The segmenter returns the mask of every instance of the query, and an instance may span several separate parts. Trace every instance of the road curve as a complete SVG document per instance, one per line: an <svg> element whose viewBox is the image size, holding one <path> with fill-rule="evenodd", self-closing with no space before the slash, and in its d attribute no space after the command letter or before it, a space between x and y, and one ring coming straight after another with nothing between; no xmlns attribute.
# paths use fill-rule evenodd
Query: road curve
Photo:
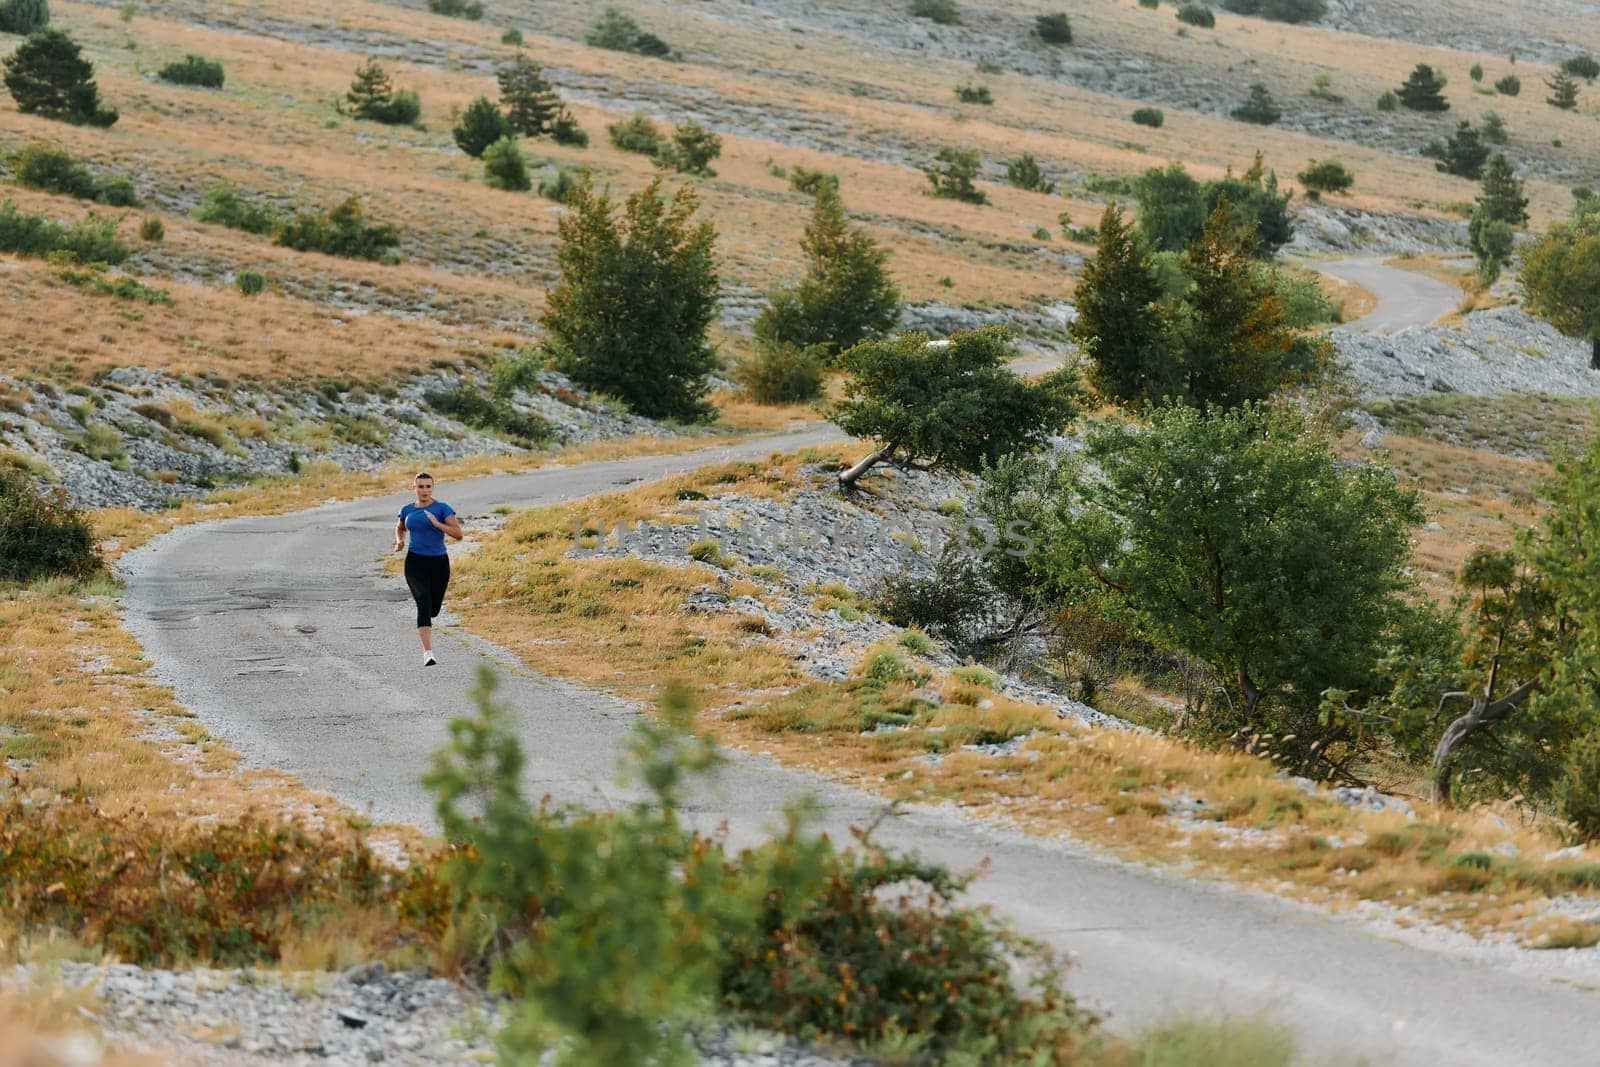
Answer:
<svg viewBox="0 0 1600 1067"><path fill-rule="evenodd" d="M502 651L447 626L440 631L441 666L420 668L406 592L380 569L401 495L335 504L284 516L236 519L178 529L123 558L127 621L180 701L253 764L282 768L378 817L432 826L431 807L416 781L453 716L462 712L479 662L498 663L528 758L527 787L535 795L609 806L630 795L613 781L616 755L636 713L615 698L529 673ZM995 829L945 812L916 810L885 822L879 840L965 870L987 859L992 867L973 891L1028 931L1076 957L1068 985L1122 1028L1181 1011L1271 1012L1294 1026L1316 1057L1361 1055L1374 1064L1495 1065L1593 1062L1600 998L1575 986L1493 965L1470 946L1453 954L1396 943L1358 925L1285 902L1106 860L1083 848ZM524 506L574 499L705 464L838 440L829 429L813 430L683 455L639 458L441 484L440 491L468 520L502 503ZM824 825L835 834L870 817L880 806L874 798L756 757L734 754L712 784L692 801L692 815L704 824L726 822L736 838L749 840L775 824L783 803L807 793L821 800Z"/></svg>
<svg viewBox="0 0 1600 1067"><path fill-rule="evenodd" d="M1459 288L1427 276L1386 265L1378 257L1307 263L1315 270L1332 277L1359 285L1374 293L1378 301L1368 315L1338 327L1344 331L1389 334L1411 326L1427 325L1457 309L1463 295Z"/></svg>

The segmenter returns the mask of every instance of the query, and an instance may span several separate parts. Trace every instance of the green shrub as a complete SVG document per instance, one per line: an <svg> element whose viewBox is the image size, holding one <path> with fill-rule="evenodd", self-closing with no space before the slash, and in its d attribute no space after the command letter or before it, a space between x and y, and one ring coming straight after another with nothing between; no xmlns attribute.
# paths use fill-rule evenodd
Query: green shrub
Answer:
<svg viewBox="0 0 1600 1067"><path fill-rule="evenodd" d="M537 191L540 197L564 204L579 184L579 180L571 169L558 164L548 176L541 177L537 185Z"/></svg>
<svg viewBox="0 0 1600 1067"><path fill-rule="evenodd" d="M1315 21L1325 16L1327 12L1326 0L1221 0L1221 7L1232 13L1255 16L1271 20L1289 23L1299 23Z"/></svg>
<svg viewBox="0 0 1600 1067"><path fill-rule="evenodd" d="M124 275L113 278L107 278L103 265L96 263L79 270L69 266L61 266L57 276L64 282L100 295L108 295L119 299L140 301L149 304L160 304L171 305L174 301L168 291L148 286L136 278Z"/></svg>
<svg viewBox="0 0 1600 1067"><path fill-rule="evenodd" d="M1284 320L1292 329L1306 329L1336 320L1336 310L1314 275L1275 270L1272 279L1272 291L1282 300Z"/></svg>
<svg viewBox="0 0 1600 1067"><path fill-rule="evenodd" d="M417 122L421 112L420 97L413 91L396 89L387 73L374 58L357 70L355 78L346 94L341 110L353 118L393 125L407 125Z"/></svg>
<svg viewBox="0 0 1600 1067"><path fill-rule="evenodd" d="M241 270L235 274L235 285L240 293L247 296L257 295L265 289L266 279L261 272L253 270Z"/></svg>
<svg viewBox="0 0 1600 1067"><path fill-rule="evenodd" d="M1397 91L1398 102L1410 110L1439 113L1449 110L1450 105L1441 92L1446 84L1446 79L1427 64L1419 63Z"/></svg>
<svg viewBox="0 0 1600 1067"><path fill-rule="evenodd" d="M1600 734L1592 730L1568 748L1562 776L1556 787L1556 807L1559 814L1571 824L1577 835L1583 841L1600 840Z"/></svg>
<svg viewBox="0 0 1600 1067"><path fill-rule="evenodd" d="M138 207L142 203L131 181L124 177L114 177L107 180L100 185L97 198L103 204L114 207Z"/></svg>
<svg viewBox="0 0 1600 1067"><path fill-rule="evenodd" d="M432 13L474 21L482 20L484 12L483 4L477 0L427 0L428 10Z"/></svg>
<svg viewBox="0 0 1600 1067"><path fill-rule="evenodd" d="M761 404L788 404L812 400L820 394L822 385L822 370L826 352L820 345L801 347L791 344L758 344L754 353L736 365L734 372L735 379L752 399Z"/></svg>
<svg viewBox="0 0 1600 1067"><path fill-rule="evenodd" d="M453 127L452 134L455 143L464 153L473 158L481 158L490 145L512 133L509 121L497 105L486 97L478 96L462 112L459 122Z"/></svg>
<svg viewBox="0 0 1600 1067"><path fill-rule="evenodd" d="M521 447L533 450L554 436L554 429L548 421L536 414L519 411L507 400L491 393L485 393L470 383L462 382L448 389L426 391L423 399L435 410L466 425L485 431L502 435Z"/></svg>
<svg viewBox="0 0 1600 1067"><path fill-rule="evenodd" d="M558 144L574 147L587 147L589 143L589 135L579 124L574 116L564 109L556 118L551 128L551 137Z"/></svg>
<svg viewBox="0 0 1600 1067"><path fill-rule="evenodd" d="M1048 179L1031 152L1025 152L1020 157L1007 163L1006 170L1006 179L1009 184L1020 189L1048 194L1054 193L1055 184Z"/></svg>
<svg viewBox="0 0 1600 1067"><path fill-rule="evenodd" d="M974 204L987 204L987 195L972 182L980 174L981 164L979 153L975 150L965 150L946 145L939 149L933 163L923 168L932 188L930 194L938 197L955 199Z"/></svg>
<svg viewBox="0 0 1600 1067"><path fill-rule="evenodd" d="M0 62L4 71L3 82L21 113L74 124L107 127L114 125L118 117L117 110L102 106L91 63L83 58L81 48L63 29L45 28L32 33L11 55Z"/></svg>
<svg viewBox="0 0 1600 1067"><path fill-rule="evenodd" d="M808 168L797 164L788 171L788 180L792 190L815 197L825 186L837 194L839 188L839 179L836 174Z"/></svg>
<svg viewBox="0 0 1600 1067"><path fill-rule="evenodd" d="M982 566L976 558L953 545L942 552L931 574L904 571L882 577L870 595L876 613L885 620L899 627L917 627L947 642L958 650L974 650L983 637L996 601L995 591L985 578Z"/></svg>
<svg viewBox="0 0 1600 1067"><path fill-rule="evenodd" d="M1176 17L1186 24L1202 28L1213 28L1215 24L1215 18L1213 12L1207 7L1197 3L1189 2L1184 4L1177 12Z"/></svg>
<svg viewBox="0 0 1600 1067"><path fill-rule="evenodd" d="M532 186L531 177L526 160L516 140L505 135L488 147L483 154L485 183L491 187L507 191L528 191Z"/></svg>
<svg viewBox="0 0 1600 1067"><path fill-rule="evenodd" d="M1590 55L1584 54L1572 57L1562 62L1559 69L1573 77L1592 82L1600 75L1600 62Z"/></svg>
<svg viewBox="0 0 1600 1067"><path fill-rule="evenodd" d="M1376 105L1377 109L1381 112L1392 112L1397 110L1400 101L1397 93L1392 90L1387 90L1377 98Z"/></svg>
<svg viewBox="0 0 1600 1067"><path fill-rule="evenodd" d="M954 93L959 102L972 104L987 105L992 105L994 100L991 90L985 85L968 82L956 87Z"/></svg>
<svg viewBox="0 0 1600 1067"><path fill-rule="evenodd" d="M301 211L281 224L274 238L276 244L300 251L316 251L335 256L373 260L382 260L390 257L400 241L399 231L390 223L367 224L360 197L351 196L336 207L322 212Z"/></svg>
<svg viewBox="0 0 1600 1067"><path fill-rule="evenodd" d="M1503 95L1514 97L1520 95L1521 85L1520 78L1513 74L1507 74L1496 81L1494 85L1496 91Z"/></svg>
<svg viewBox="0 0 1600 1067"><path fill-rule="evenodd" d="M1330 158L1322 161L1312 161L1296 176L1301 184L1314 199L1324 193L1345 193L1353 186L1354 176L1339 160Z"/></svg>
<svg viewBox="0 0 1600 1067"><path fill-rule="evenodd" d="M159 76L169 83L218 89L223 87L225 80L225 73L222 63L191 53L184 56L183 60L170 63L160 69Z"/></svg>
<svg viewBox="0 0 1600 1067"><path fill-rule="evenodd" d="M1261 83L1255 83L1250 86L1248 97L1245 102L1231 112L1232 117L1238 120L1255 124L1266 125L1275 124L1282 116L1282 110L1276 103L1267 87Z"/></svg>
<svg viewBox="0 0 1600 1067"><path fill-rule="evenodd" d="M615 8L607 8L586 37L586 43L595 47L659 58L671 57L671 47L659 37L645 30L629 15Z"/></svg>
<svg viewBox="0 0 1600 1067"><path fill-rule="evenodd" d="M99 184L84 165L69 152L47 142L34 141L26 144L9 159L9 165L18 184L47 192L71 196L81 199L96 199L99 193Z"/></svg>
<svg viewBox="0 0 1600 1067"><path fill-rule="evenodd" d="M85 578L99 571L102 565L93 528L85 516L69 504L62 493L47 494L39 491L25 473L0 465L0 581L23 581L58 576ZM15 903L8 900L8 913L15 909ZM0 857L0 869L7 862Z"/></svg>
<svg viewBox="0 0 1600 1067"><path fill-rule="evenodd" d="M714 176L715 172L708 164L721 155L722 143L720 136L696 122L690 121L675 126L670 142L663 143L657 151L655 157L657 165L671 168L679 172L700 176Z"/></svg>
<svg viewBox="0 0 1600 1067"><path fill-rule="evenodd" d="M630 117L608 126L608 135L613 145L621 150L655 156L661 151L665 141L659 129L640 111Z"/></svg>
<svg viewBox="0 0 1600 1067"><path fill-rule="evenodd" d="M150 243L159 243L164 239L165 231L163 220L156 216L146 216L141 222L139 232L141 239Z"/></svg>
<svg viewBox="0 0 1600 1067"><path fill-rule="evenodd" d="M507 28L501 35L500 42L504 45L520 47L524 42L523 34L518 28Z"/></svg>
<svg viewBox="0 0 1600 1067"><path fill-rule="evenodd" d="M1149 9L1155 9L1159 8L1160 0L1138 0L1138 6Z"/></svg>
<svg viewBox="0 0 1600 1067"><path fill-rule="evenodd" d="M915 17L927 19L936 23L946 25L957 24L960 20L955 0L911 0L908 9L909 14Z"/></svg>
<svg viewBox="0 0 1600 1067"><path fill-rule="evenodd" d="M0 252L42 258L58 252L70 253L79 263L121 264L131 253L117 238L116 232L121 220L101 216L92 211L68 228L45 215L24 215L13 201L0 202Z"/></svg>
<svg viewBox="0 0 1600 1067"><path fill-rule="evenodd" d="M1131 116L1134 123L1152 128L1161 128L1164 124L1164 112L1158 108L1145 106L1136 109Z"/></svg>
<svg viewBox="0 0 1600 1067"><path fill-rule="evenodd" d="M48 0L0 0L0 32L24 36L30 35L48 25L50 18Z"/></svg>
<svg viewBox="0 0 1600 1067"><path fill-rule="evenodd" d="M265 203L245 201L231 184L223 183L210 188L195 212L195 218L201 222L218 224L260 235L273 233L283 221L277 212Z"/></svg>
<svg viewBox="0 0 1600 1067"><path fill-rule="evenodd" d="M1073 35L1069 16L1063 12L1036 15L1034 33L1045 43L1055 45L1064 45L1073 43Z"/></svg>

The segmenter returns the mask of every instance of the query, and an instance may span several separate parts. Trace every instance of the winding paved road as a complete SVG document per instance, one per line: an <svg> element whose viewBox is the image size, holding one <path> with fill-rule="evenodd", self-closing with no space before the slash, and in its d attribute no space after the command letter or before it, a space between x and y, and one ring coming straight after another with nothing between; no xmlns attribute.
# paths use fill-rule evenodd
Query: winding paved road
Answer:
<svg viewBox="0 0 1600 1067"><path fill-rule="evenodd" d="M433 826L432 810L417 781L453 716L465 710L477 665L486 659L503 667L502 700L514 711L529 759L527 787L534 794L604 806L631 795L614 781L617 751L636 714L615 698L530 673L502 651L449 627L439 631L442 665L424 673L419 666L407 594L380 570L401 495L331 505L280 517L238 519L178 529L123 558L128 623L182 703L254 764L283 768L381 818ZM1317 1062L1497 1066L1595 1062L1600 1040L1600 996L1517 968L1494 951L1466 944L1451 953L1382 938L1361 925L1266 897L1109 861L1083 848L999 830L941 811L914 810L885 822L878 838L963 870L987 859L992 867L972 891L1030 932L1076 957L1068 985L1124 1028L1181 1011L1270 1012L1295 1026ZM524 506L574 499L713 462L838 440L830 429L819 428L685 455L639 458L441 484L441 492L468 520L502 503ZM736 838L749 840L776 824L783 804L806 793L821 800L824 826L836 834L875 815L877 799L753 756L735 754L690 807L702 823L726 822Z"/></svg>
<svg viewBox="0 0 1600 1067"><path fill-rule="evenodd" d="M1463 294L1459 288L1427 276L1385 265L1379 257L1308 263L1313 269L1338 279L1357 284L1374 293L1377 298L1376 306L1366 316L1340 326L1341 330L1388 334L1412 326L1427 325L1455 310L1460 304Z"/></svg>

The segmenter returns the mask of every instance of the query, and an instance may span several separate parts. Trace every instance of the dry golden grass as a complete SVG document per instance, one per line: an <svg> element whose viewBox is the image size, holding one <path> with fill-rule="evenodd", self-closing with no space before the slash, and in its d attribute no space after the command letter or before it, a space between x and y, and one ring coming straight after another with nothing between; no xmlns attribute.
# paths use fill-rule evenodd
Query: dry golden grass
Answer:
<svg viewBox="0 0 1600 1067"><path fill-rule="evenodd" d="M67 988L46 974L28 988L0 994L0 1063L12 1067L76 1067L87 1063L102 1067L152 1067L171 1062L166 1056L136 1055L112 1048L85 1024L84 1015L98 1008L98 1000L88 988Z"/></svg>

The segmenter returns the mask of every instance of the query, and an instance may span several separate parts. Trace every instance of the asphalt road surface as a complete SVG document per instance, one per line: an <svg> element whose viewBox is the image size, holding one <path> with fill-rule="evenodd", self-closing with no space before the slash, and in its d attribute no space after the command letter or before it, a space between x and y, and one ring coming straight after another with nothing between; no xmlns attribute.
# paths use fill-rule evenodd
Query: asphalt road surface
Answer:
<svg viewBox="0 0 1600 1067"><path fill-rule="evenodd" d="M1430 324L1459 307L1463 294L1459 288L1427 276L1385 265L1379 258L1352 259L1307 264L1320 272L1362 286L1375 294L1377 302L1373 310L1363 317L1338 327L1344 330L1386 334L1408 327Z"/></svg>

